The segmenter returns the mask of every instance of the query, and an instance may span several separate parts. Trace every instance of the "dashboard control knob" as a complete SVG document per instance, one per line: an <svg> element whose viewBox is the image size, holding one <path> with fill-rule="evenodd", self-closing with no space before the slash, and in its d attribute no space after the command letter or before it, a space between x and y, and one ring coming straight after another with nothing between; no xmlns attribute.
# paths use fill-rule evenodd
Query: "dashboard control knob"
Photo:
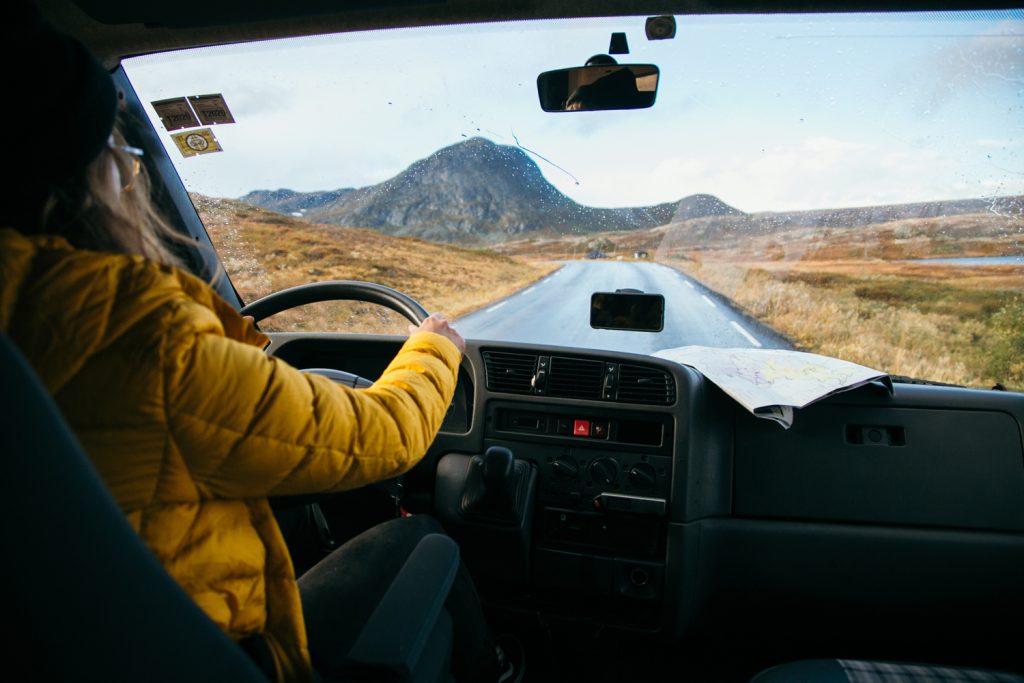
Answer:
<svg viewBox="0 0 1024 683"><path fill-rule="evenodd" d="M638 463L631 468L628 473L630 484L638 489L649 490L653 489L656 484L656 473L654 469L650 464L644 463Z"/></svg>
<svg viewBox="0 0 1024 683"><path fill-rule="evenodd" d="M589 472L591 478L596 484L603 485L612 485L616 483L618 475L619 465L613 458L599 458L590 463Z"/></svg>
<svg viewBox="0 0 1024 683"><path fill-rule="evenodd" d="M650 576L646 569L642 567L635 567L630 570L629 577L632 584L638 587L646 586L650 580Z"/></svg>
<svg viewBox="0 0 1024 683"><path fill-rule="evenodd" d="M560 457L552 462L552 470L557 477L568 479L577 477L579 467L574 459L566 457Z"/></svg>

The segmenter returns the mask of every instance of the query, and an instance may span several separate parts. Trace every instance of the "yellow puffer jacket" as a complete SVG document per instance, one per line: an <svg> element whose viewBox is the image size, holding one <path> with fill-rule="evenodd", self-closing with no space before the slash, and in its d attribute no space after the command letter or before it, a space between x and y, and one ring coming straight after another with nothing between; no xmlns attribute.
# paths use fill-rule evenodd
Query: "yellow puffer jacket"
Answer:
<svg viewBox="0 0 1024 683"><path fill-rule="evenodd" d="M267 341L201 281L181 271L136 257L75 250L60 237L26 238L11 230L0 229L0 325L28 358L55 399L136 531L199 606L234 639L263 632L276 660L279 680L298 681L312 678L297 586L287 550L266 497L351 489L407 471L422 457L436 434L454 390L460 353L448 339L432 333L414 334L372 388L360 391L345 389L321 377L304 374L260 351Z"/></svg>

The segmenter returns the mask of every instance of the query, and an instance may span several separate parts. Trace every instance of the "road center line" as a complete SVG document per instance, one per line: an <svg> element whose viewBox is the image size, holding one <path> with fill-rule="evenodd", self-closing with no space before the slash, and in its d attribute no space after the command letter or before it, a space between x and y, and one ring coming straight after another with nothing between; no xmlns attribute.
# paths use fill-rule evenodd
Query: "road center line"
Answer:
<svg viewBox="0 0 1024 683"><path fill-rule="evenodd" d="M485 312L489 313L494 311L505 305L506 301L503 301L489 308L487 308Z"/></svg>
<svg viewBox="0 0 1024 683"><path fill-rule="evenodd" d="M684 284L691 288L692 289L694 289L694 286L689 280L683 279Z"/></svg>
<svg viewBox="0 0 1024 683"><path fill-rule="evenodd" d="M762 344L738 323L735 321L730 321L731 325L754 346L758 348L762 347Z"/></svg>
<svg viewBox="0 0 1024 683"><path fill-rule="evenodd" d="M717 308L716 304L710 299L705 295L701 295L701 297L704 301L708 305L713 308Z"/></svg>

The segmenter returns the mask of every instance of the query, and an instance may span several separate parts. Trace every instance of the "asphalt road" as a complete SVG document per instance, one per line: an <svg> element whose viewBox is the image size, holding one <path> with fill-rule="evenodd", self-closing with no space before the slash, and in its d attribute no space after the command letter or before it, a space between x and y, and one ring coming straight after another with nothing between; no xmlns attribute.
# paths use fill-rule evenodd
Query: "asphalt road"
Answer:
<svg viewBox="0 0 1024 683"><path fill-rule="evenodd" d="M791 348L786 342L758 324L739 315L723 300L675 270L659 264L641 262L569 261L553 274L505 299L455 321L455 327L466 339L491 340L558 345L649 354L662 349L688 345L748 348ZM665 327L660 333L592 329L589 325L590 296L595 291L614 291L623 288L631 288L664 295L666 302Z"/></svg>

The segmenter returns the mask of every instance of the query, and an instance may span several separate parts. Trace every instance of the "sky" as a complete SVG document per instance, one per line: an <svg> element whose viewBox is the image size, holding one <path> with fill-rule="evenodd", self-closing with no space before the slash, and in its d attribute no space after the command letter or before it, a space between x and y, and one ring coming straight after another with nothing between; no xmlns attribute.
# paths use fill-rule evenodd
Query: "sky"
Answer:
<svg viewBox="0 0 1024 683"><path fill-rule="evenodd" d="M213 196L238 197L254 189L328 190L381 183L439 149L476 135L528 150L548 180L572 199L590 206L641 206L707 192L744 211L781 211L1024 194L1024 11L839 16L679 17L674 40L647 41L642 17L509 23L364 32L192 50L127 59L123 64L189 190ZM662 71L656 103L650 110L546 113L539 108L535 83L541 71L581 65L592 55L606 52L612 31L625 31L632 53L616 57L620 63L655 63ZM148 103L166 98L222 93L237 122L213 128L224 152L183 159Z"/></svg>

